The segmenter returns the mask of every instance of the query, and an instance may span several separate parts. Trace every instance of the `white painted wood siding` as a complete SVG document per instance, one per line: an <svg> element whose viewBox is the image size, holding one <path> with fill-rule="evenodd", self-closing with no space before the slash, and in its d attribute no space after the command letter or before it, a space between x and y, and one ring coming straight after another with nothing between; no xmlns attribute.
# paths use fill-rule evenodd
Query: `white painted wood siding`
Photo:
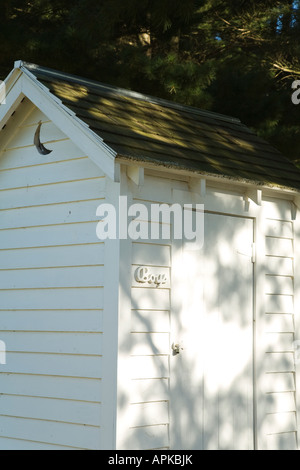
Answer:
<svg viewBox="0 0 300 470"><path fill-rule="evenodd" d="M263 203L265 216L265 281L264 285L265 297L264 339L265 349L265 356L263 360L265 377L264 382L266 413L263 428L266 435L267 448L272 449L297 449L297 428L294 350L293 342L295 338L294 306L294 231L290 203L277 200L270 200Z"/></svg>
<svg viewBox="0 0 300 470"><path fill-rule="evenodd" d="M169 240L138 240L132 242L131 291L131 322L130 329L131 341L130 366L131 376L130 411L128 415L130 419L127 443L128 447L134 449L169 449L169 390L170 328L171 244ZM147 208L150 215L150 202L159 203L169 202L170 186L166 180L158 181L154 178L146 177L144 185L133 200L133 203L143 203ZM158 287L148 283L144 284L136 281L134 274L139 266L147 266L152 273L162 273L166 275L167 282ZM144 221L150 229L148 221Z"/></svg>
<svg viewBox="0 0 300 470"><path fill-rule="evenodd" d="M260 414L257 429L259 448L268 449L296 449L297 443L296 385L293 342L296 338L294 322L294 225L290 202L278 199L263 200L262 206L251 205L250 212L246 210L243 197L224 193L220 190L215 194L208 186L206 197L203 201L205 209L235 215L253 217L262 241L262 247L257 250L257 265L262 274L254 278L262 284L254 287L262 317L257 318L258 330L255 339L256 359L256 399ZM137 284L134 278L134 272L137 267L143 265L156 269L173 270L170 257L172 246L167 243L152 243L137 241L132 243L131 294L131 338L132 384L130 397L132 413L128 441L134 448L163 448L171 445L166 434L170 423L167 418L167 409L170 405L169 363L170 359L170 311L168 305L169 298L166 292L169 286L159 290ZM146 175L143 187L134 189L134 202L162 202L173 203L172 188L176 188L177 198L189 197L186 185L182 180L176 182L157 177Z"/></svg>
<svg viewBox="0 0 300 470"><path fill-rule="evenodd" d="M6 343L6 364L0 366L0 449L6 449L101 449L102 420L103 326L104 246L96 236L96 208L105 198L105 179L98 167L37 109L33 109L25 121L15 128L13 121L8 123L4 134L7 144L0 154L0 339ZM39 155L33 144L33 136L39 120L42 120L41 141L54 152L46 156Z"/></svg>

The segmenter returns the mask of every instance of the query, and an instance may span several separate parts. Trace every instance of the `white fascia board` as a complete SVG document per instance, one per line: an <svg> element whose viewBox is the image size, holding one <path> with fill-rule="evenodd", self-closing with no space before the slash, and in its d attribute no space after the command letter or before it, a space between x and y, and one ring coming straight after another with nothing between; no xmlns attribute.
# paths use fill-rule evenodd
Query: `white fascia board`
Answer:
<svg viewBox="0 0 300 470"><path fill-rule="evenodd" d="M24 97L24 93L23 95L20 77L21 79L21 74L14 71L7 77L4 83L6 88L6 94L5 101L0 104L0 131L4 127L9 119L13 113L17 108Z"/></svg>
<svg viewBox="0 0 300 470"><path fill-rule="evenodd" d="M14 68L9 74L4 81L6 88L7 94L15 84L22 73L19 69Z"/></svg>
<svg viewBox="0 0 300 470"><path fill-rule="evenodd" d="M21 68L17 68L11 73L15 74L18 70L19 76L17 82L13 85L6 101L7 103L15 98L18 101L14 107L16 109L22 98L25 96L38 108L92 160L112 181L119 182L119 164L115 162L116 152L106 145L101 138L97 135L69 109L43 85L37 79L37 78L18 62L14 65ZM0 115L0 123L1 121L1 113Z"/></svg>

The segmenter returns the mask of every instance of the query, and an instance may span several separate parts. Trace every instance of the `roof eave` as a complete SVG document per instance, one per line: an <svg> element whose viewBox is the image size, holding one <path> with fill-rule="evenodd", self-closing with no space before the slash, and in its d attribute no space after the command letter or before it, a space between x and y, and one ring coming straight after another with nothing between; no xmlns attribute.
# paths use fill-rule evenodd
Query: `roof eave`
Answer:
<svg viewBox="0 0 300 470"><path fill-rule="evenodd" d="M247 189L255 187L264 190L273 192L278 194L289 196L289 199L297 198L300 194L300 190L289 186L268 183L235 176L220 175L199 170L187 168L183 166L173 165L169 163L152 162L124 155L117 155L116 161L122 164L134 164L138 166L142 166L146 169L156 169L168 173L185 175L188 177L204 178L213 182L221 182L227 184L233 184L237 186L242 186Z"/></svg>
<svg viewBox="0 0 300 470"><path fill-rule="evenodd" d="M64 133L80 148L85 152L88 157L110 178L115 182L118 182L120 177L119 164L115 162L116 153L113 149L106 145L102 139L90 129L88 125L81 120L42 84L37 79L26 67L22 61L16 61L14 68L5 81L6 91L6 100L0 107L0 127L2 129L25 96L51 120Z"/></svg>

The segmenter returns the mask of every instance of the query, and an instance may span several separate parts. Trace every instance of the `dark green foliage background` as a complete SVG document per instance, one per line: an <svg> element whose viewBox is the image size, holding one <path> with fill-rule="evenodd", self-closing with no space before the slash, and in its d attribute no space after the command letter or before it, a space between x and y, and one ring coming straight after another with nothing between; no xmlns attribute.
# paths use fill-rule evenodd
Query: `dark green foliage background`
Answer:
<svg viewBox="0 0 300 470"><path fill-rule="evenodd" d="M12 68L14 61L19 59L160 97L237 117L280 150L289 158L300 162L300 106L293 105L291 98L293 81L300 78L300 0L269 1L233 0L229 1L215 0L75 0L71 1L53 0L0 0L0 79L4 79Z"/></svg>

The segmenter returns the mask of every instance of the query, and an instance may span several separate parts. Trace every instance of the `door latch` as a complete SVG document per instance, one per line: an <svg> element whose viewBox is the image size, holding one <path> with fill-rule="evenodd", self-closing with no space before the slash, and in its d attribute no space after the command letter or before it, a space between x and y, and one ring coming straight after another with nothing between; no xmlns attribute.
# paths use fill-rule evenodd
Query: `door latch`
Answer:
<svg viewBox="0 0 300 470"><path fill-rule="evenodd" d="M171 347L173 352L173 356L179 354L182 349L183 351L183 349L179 343L173 343Z"/></svg>

